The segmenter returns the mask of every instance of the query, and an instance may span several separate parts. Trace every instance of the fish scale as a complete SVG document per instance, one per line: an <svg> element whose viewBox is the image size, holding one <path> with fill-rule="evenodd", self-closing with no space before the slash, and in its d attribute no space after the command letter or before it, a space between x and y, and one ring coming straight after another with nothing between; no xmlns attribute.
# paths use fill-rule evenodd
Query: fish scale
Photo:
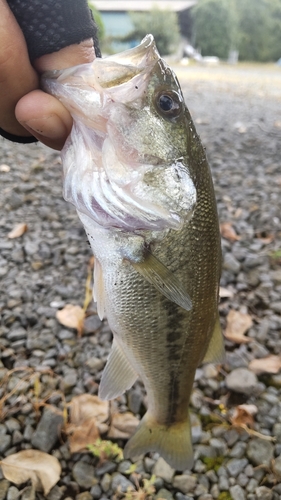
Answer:
<svg viewBox="0 0 281 500"><path fill-rule="evenodd" d="M213 184L205 152L184 102L179 84L173 72L159 56L152 36L148 35L138 47L102 60L47 76L44 85L46 90L60 99L73 115L75 125L63 151L64 181L64 193L67 200L73 203L84 226L95 256L94 293L100 318L106 315L114 337L112 349L102 376L99 390L100 398L113 399L131 387L138 376L143 381L147 394L148 408L135 433L125 446L124 457L133 458L150 451L158 451L174 469L184 470L192 466L193 460L190 423L188 409L196 369L201 362L223 362L224 350L218 315L218 295L221 266L220 236ZM87 114L87 103L95 103L90 109Z"/></svg>

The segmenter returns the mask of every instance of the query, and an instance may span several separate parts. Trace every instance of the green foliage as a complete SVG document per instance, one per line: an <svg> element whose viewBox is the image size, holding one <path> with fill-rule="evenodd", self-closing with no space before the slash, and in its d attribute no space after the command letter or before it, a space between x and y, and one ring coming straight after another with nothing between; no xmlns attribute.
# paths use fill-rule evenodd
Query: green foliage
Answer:
<svg viewBox="0 0 281 500"><path fill-rule="evenodd" d="M207 471L210 470L214 470L215 472L219 469L222 464L224 460L224 457L220 456L218 457L203 457L202 460L205 465L206 465Z"/></svg>
<svg viewBox="0 0 281 500"><path fill-rule="evenodd" d="M196 42L196 46L202 50L202 55L215 55L223 59L227 58L229 51L233 49L238 50L240 60L247 60L264 62L269 61L275 61L281 57L281 0L198 0L198 4L193 10L194 27Z"/></svg>
<svg viewBox="0 0 281 500"><path fill-rule="evenodd" d="M273 60L277 60L281 55L281 0L246 0L236 0L237 6L237 10L239 14L239 31L238 48L241 60L253 60L263 62Z"/></svg>
<svg viewBox="0 0 281 500"><path fill-rule="evenodd" d="M89 451L93 453L93 455L97 457L102 461L106 459L114 459L117 461L121 461L123 458L123 452L122 450L117 444L110 441L105 440L97 439L95 443L88 446Z"/></svg>
<svg viewBox="0 0 281 500"><path fill-rule="evenodd" d="M96 8L92 3L88 2L89 8L91 9L93 16L98 28L98 37L100 42L102 42L104 40L105 36L105 28L103 23L102 18L99 12Z"/></svg>
<svg viewBox="0 0 281 500"><path fill-rule="evenodd" d="M161 10L156 7L149 12L130 12L129 15L134 26L134 30L121 40L124 41L134 41L139 42L145 36L150 33L154 36L157 47L161 55L166 55L171 53L176 50L179 39L179 28L177 14L174 12L167 10Z"/></svg>
<svg viewBox="0 0 281 500"><path fill-rule="evenodd" d="M154 484L156 479L156 475L152 475L150 479L143 479L142 483L143 483L142 487L138 487L137 491L132 490L130 489L126 492L124 496L124 500L149 500L153 498L152 496L155 492L155 489Z"/></svg>
<svg viewBox="0 0 281 500"><path fill-rule="evenodd" d="M221 492L218 497L218 500L232 500L232 497L229 492L225 491L223 492Z"/></svg>
<svg viewBox="0 0 281 500"><path fill-rule="evenodd" d="M234 48L237 35L237 18L234 0L199 0L193 11L194 26L196 39L196 46L201 49L203 56L207 55L216 56L223 59L227 58L230 50Z"/></svg>

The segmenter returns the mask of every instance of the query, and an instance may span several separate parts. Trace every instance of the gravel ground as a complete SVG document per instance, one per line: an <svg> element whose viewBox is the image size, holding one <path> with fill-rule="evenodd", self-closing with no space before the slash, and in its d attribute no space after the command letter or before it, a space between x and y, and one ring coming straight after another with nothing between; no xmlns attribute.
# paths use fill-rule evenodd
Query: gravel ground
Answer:
<svg viewBox="0 0 281 500"><path fill-rule="evenodd" d="M246 66L205 68L180 66L176 68L186 99L208 154L213 174L220 218L224 231L223 241L224 266L221 284L223 288L220 310L222 324L225 329L231 310L252 320L245 343L226 340L227 359L223 367L205 366L198 369L191 402L195 463L192 470L181 473L173 470L156 454L141 458L133 468L129 461L112 459L101 462L89 453L70 453L64 429L65 413L59 413L76 396L84 393L97 394L98 382L110 348L112 337L106 321L100 322L91 303L83 334L79 339L75 330L59 324L54 314L67 303L83 305L89 261L91 254L84 232L77 218L74 208L64 202L61 195L61 168L58 154L40 145L16 145L0 138L1 213L0 226L1 325L0 398L0 459L19 451L34 448L51 454L58 458L62 467L61 479L46 497L50 500L71 499L82 500L123 498L129 487L140 488L137 494L126 494L128 499L145 499L143 480L153 477L155 492L151 498L185 500L231 500L276 500L281 498L281 389L280 358L273 358L279 367L262 369L257 375L251 368L253 360L281 354L281 235L280 224L281 202L280 136L281 72L273 67ZM145 412L145 399L141 383L137 382L131 390L116 402L121 413L129 410L139 417ZM0 500L35 499L30 487L13 485L0 473ZM242 428L235 419L238 405L256 405L253 426L246 406L240 412ZM7 234L19 223L26 223L29 229L20 237L11 240ZM46 498L40 493L36 493L36 499ZM122 447L125 441L118 439L117 443Z"/></svg>

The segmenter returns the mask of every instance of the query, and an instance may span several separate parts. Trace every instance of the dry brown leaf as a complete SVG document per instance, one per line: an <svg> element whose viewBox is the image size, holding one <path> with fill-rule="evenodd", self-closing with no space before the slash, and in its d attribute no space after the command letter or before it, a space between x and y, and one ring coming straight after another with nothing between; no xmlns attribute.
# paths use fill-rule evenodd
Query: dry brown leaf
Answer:
<svg viewBox="0 0 281 500"><path fill-rule="evenodd" d="M126 439L130 438L136 429L139 424L139 420L130 412L126 412L124 413L116 413L112 415L111 424L108 435L108 438L122 438Z"/></svg>
<svg viewBox="0 0 281 500"><path fill-rule="evenodd" d="M56 317L59 322L63 325L69 328L73 328L77 330L78 334L80 335L82 334L84 318L85 318L85 311L81 307L77 305L67 304L64 308L56 312Z"/></svg>
<svg viewBox="0 0 281 500"><path fill-rule="evenodd" d="M226 288L222 287L220 287L219 292L219 296L222 298L233 298L234 294L232 291Z"/></svg>
<svg viewBox="0 0 281 500"><path fill-rule="evenodd" d="M71 425L67 427L67 432L69 435L68 442L69 440L69 447L71 455L72 454L88 450L87 449L88 445L93 444L99 437L100 439L100 434L96 424L94 420L88 420L81 425L76 427Z"/></svg>
<svg viewBox="0 0 281 500"><path fill-rule="evenodd" d="M71 401L70 406L70 422L75 425L79 425L89 419L94 419L97 424L103 423L108 420L109 416L109 401L103 401L97 396L92 395L88 394L83 394L74 397Z"/></svg>
<svg viewBox="0 0 281 500"><path fill-rule="evenodd" d="M5 478L14 483L19 485L29 480L31 480L33 487L37 490L43 489L45 497L47 495L60 478L61 471L61 467L57 458L44 452L38 450L28 449L8 456L1 461L2 472Z"/></svg>
<svg viewBox="0 0 281 500"><path fill-rule="evenodd" d="M281 369L281 356L275 355L270 355L264 358L252 360L249 364L249 369L255 373L255 374L268 373L277 374Z"/></svg>
<svg viewBox="0 0 281 500"><path fill-rule="evenodd" d="M254 423L254 419L253 416L258 412L258 408L254 405L242 404L243 405L239 405L234 409L234 413L230 419L231 423L235 426L242 426L244 425L252 427Z"/></svg>
<svg viewBox="0 0 281 500"><path fill-rule="evenodd" d="M227 222L220 224L220 229L222 237L231 241L237 241L241 239L241 238L242 237L238 236L231 223Z"/></svg>
<svg viewBox="0 0 281 500"><path fill-rule="evenodd" d="M236 343L246 343L251 341L253 339L243 336L253 324L251 316L249 314L240 312L241 311L230 310L227 316L227 325L224 334L226 338Z"/></svg>
<svg viewBox="0 0 281 500"><path fill-rule="evenodd" d="M69 435L69 445L71 453L75 453L86 449L89 444L93 444L100 436L100 434L105 433L108 429L108 425L104 423L109 417L109 405L108 401L102 401L96 396L84 394L73 398L70 405L70 423L67 427L67 432Z"/></svg>
<svg viewBox="0 0 281 500"><path fill-rule="evenodd" d="M28 227L26 223L18 223L8 234L8 238L11 239L17 238L21 236L27 231Z"/></svg>

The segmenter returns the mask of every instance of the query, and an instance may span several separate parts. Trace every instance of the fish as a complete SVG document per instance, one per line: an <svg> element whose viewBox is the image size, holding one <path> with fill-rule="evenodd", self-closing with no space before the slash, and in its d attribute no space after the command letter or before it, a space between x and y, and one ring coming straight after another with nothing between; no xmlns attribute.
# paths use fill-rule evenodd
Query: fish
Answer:
<svg viewBox="0 0 281 500"><path fill-rule="evenodd" d="M113 343L99 386L100 399L115 399L133 386L139 376L147 393L147 410L135 432L125 445L124 456L133 459L147 452L158 452L176 471L192 468L193 456L189 404L196 370L201 363L223 363L224 347L218 313L219 285L221 270L221 244L214 188L206 154L187 107L176 75L159 54L152 35L147 35L138 46L123 52L72 68L45 74L42 87L61 101L72 114L74 126L62 152L64 198L73 204L84 227L95 257L93 293L100 319L106 317L113 333Z"/></svg>

